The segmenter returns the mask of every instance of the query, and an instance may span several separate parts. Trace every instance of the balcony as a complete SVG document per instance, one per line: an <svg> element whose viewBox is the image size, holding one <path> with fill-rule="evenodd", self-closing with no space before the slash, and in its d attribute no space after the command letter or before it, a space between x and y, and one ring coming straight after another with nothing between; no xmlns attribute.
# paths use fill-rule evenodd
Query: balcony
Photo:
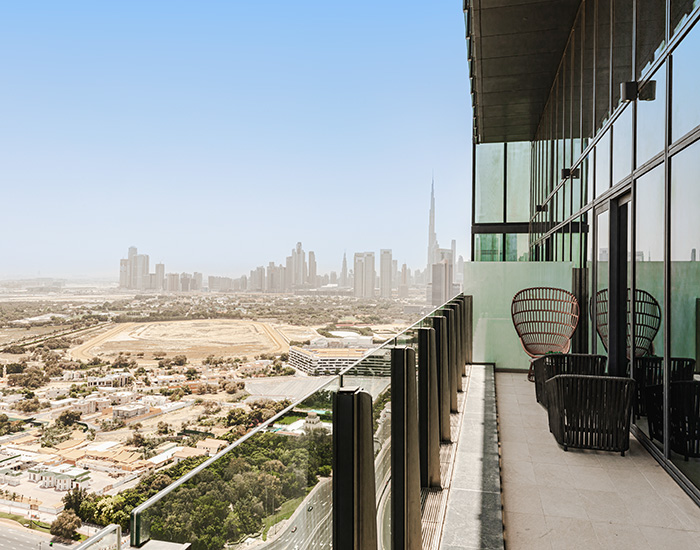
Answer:
<svg viewBox="0 0 700 550"><path fill-rule="evenodd" d="M465 293L445 304L295 404L289 406L135 508L128 524L131 548L165 548L272 550L297 548L398 549L657 548L662 540L677 548L700 548L700 509L692 498L692 478L675 475L654 440L645 435L645 418L634 413L630 450L626 454L561 448L549 431L547 410L535 401L534 385L525 378L528 364L510 320L510 298L521 288L535 282L570 289L573 271L570 264L492 264L467 265ZM88 539L82 548L93 550L102 546ZM582 316L582 326L590 332L590 322ZM691 457L685 472L699 463Z"/></svg>

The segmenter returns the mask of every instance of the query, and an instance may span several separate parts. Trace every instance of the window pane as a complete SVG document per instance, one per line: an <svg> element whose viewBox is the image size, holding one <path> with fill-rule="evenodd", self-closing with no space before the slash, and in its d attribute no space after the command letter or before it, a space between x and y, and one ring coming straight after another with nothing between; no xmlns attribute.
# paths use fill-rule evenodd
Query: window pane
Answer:
<svg viewBox="0 0 700 550"><path fill-rule="evenodd" d="M475 199L477 207L475 214L477 223L490 222L503 222L503 216L504 184L503 180L504 168L504 146L501 142L496 144L480 144L476 146L476 195Z"/></svg>
<svg viewBox="0 0 700 550"><path fill-rule="evenodd" d="M528 222L530 215L530 194L531 146L530 142L515 142L507 144L507 222Z"/></svg>
<svg viewBox="0 0 700 550"><path fill-rule="evenodd" d="M641 165L663 150L665 134L666 67L662 66L651 78L648 82L640 91L637 106L637 167Z"/></svg>
<svg viewBox="0 0 700 550"><path fill-rule="evenodd" d="M584 139L583 146L584 150L588 144L589 140L593 135L593 87L595 43L594 39L595 19L594 14L595 0L586 0L583 11L584 15L584 41L583 46L584 50L583 71L583 94L582 117L582 134Z"/></svg>
<svg viewBox="0 0 700 550"><path fill-rule="evenodd" d="M602 127L607 120L610 112L609 108L610 78L610 9L611 7L610 0L598 0L597 5L597 42L596 49L597 53L596 60L596 131Z"/></svg>
<svg viewBox="0 0 700 550"><path fill-rule="evenodd" d="M675 141L700 124L700 103L698 99L698 57L700 50L700 26L696 25L680 44L673 54L672 107L672 141Z"/></svg>
<svg viewBox="0 0 700 550"><path fill-rule="evenodd" d="M506 261L528 261L528 234L508 234L505 236L506 248Z"/></svg>
<svg viewBox="0 0 700 550"><path fill-rule="evenodd" d="M572 63L572 112L571 133L573 141L572 146L572 157L573 163L577 161L582 151L581 136L581 90L582 42L582 33L583 17L579 14L574 30L574 49Z"/></svg>
<svg viewBox="0 0 700 550"><path fill-rule="evenodd" d="M632 49L633 27L633 0L614 0L613 9L614 7L613 58L613 79L612 88L613 98L612 102L613 106L618 106L620 99L620 83L633 80L632 67Z"/></svg>
<svg viewBox="0 0 700 550"><path fill-rule="evenodd" d="M687 358L697 361L698 327L700 284L700 218L697 214L697 206L700 199L700 188L697 184L697 175L700 171L700 144L696 143L673 157L671 163L671 306L671 338L669 354L672 358ZM695 485L700 485L700 460L694 452L689 452L688 437L697 437L697 433L688 433L687 426L698 426L698 409L691 404L698 398L693 396L699 382L692 383L692 372L683 374L676 369L675 381L672 376L669 386L670 455L673 462Z"/></svg>
<svg viewBox="0 0 700 550"><path fill-rule="evenodd" d="M502 248L503 234L477 234L475 237L475 261L502 261Z"/></svg>
<svg viewBox="0 0 700 550"><path fill-rule="evenodd" d="M595 164L595 174L596 180L595 184L596 192L596 197L601 195L605 191L610 188L610 132L608 131L599 141L595 148L596 161Z"/></svg>
<svg viewBox="0 0 700 550"><path fill-rule="evenodd" d="M614 123L613 128L613 184L617 183L630 174L632 169L632 157L633 117L633 111L630 104L623 112Z"/></svg>
<svg viewBox="0 0 700 550"><path fill-rule="evenodd" d="M638 80L648 71L651 65L660 55L665 45L665 14L666 4L664 0L637 0L636 78Z"/></svg>
<svg viewBox="0 0 700 550"><path fill-rule="evenodd" d="M700 4L700 0L671 0L671 26L672 36L681 27L695 8Z"/></svg>

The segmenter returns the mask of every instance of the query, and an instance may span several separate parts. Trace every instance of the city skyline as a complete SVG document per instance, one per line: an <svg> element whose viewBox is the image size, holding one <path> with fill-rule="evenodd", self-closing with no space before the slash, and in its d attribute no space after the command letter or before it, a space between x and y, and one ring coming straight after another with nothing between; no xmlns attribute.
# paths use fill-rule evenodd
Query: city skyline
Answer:
<svg viewBox="0 0 700 550"><path fill-rule="evenodd" d="M462 214L469 211L470 113L463 94L468 85L462 23L451 5L358 2L349 7L312 2L296 7L214 1L206 6L164 2L70 5L41 2L30 5L5 3L0 9L0 45L14 54L4 66L6 86L0 91L3 119L0 142L6 208L2 225L13 234L0 243L0 278L61 277L69 278L114 277L113 262L130 243L155 252L153 262L166 262L174 271L240 272L286 254L290 240L306 242L316 251L319 272L338 269L335 252L390 248L411 266L424 265L424 217L431 172L435 171L439 234L457 238L462 256L469 257L469 225Z"/></svg>

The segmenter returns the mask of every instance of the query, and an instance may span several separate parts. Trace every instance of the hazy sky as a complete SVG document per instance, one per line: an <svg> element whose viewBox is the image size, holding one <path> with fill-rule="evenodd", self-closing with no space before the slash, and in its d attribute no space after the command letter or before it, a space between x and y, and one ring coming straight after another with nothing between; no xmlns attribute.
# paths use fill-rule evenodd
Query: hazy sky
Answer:
<svg viewBox="0 0 700 550"><path fill-rule="evenodd" d="M462 1L362 0L342 3L325 0L299 2L224 0L122 0L118 2L52 0L0 3L0 166L1 196L0 278L27 276L118 276L118 264L130 245L166 264L166 270L237 276L271 260L281 263L297 241L316 253L320 271L339 270L343 253L392 247L395 259L412 267L425 267L431 172L435 173L438 239L445 248L454 237L460 254L469 255L471 120Z"/></svg>

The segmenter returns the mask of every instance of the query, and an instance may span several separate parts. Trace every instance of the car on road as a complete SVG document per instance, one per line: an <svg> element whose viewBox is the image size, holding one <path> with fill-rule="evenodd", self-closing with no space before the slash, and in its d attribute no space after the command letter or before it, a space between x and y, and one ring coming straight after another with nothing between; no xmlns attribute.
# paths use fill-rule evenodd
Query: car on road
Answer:
<svg viewBox="0 0 700 550"><path fill-rule="evenodd" d="M311 512L313 509L313 505L309 505L307 509L308 512Z"/></svg>

